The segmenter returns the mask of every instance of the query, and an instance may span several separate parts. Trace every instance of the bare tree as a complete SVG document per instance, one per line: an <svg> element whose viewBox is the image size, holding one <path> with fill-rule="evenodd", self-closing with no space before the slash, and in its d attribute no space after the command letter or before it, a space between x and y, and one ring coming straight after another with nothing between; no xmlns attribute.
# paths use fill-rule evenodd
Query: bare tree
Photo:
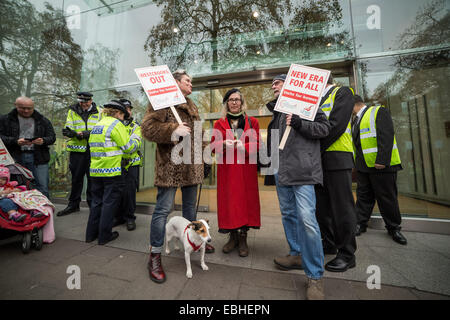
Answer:
<svg viewBox="0 0 450 320"><path fill-rule="evenodd" d="M39 12L27 1L2 0L0 4L0 9L2 13L0 39L0 76L1 92L0 103L3 108L8 108L17 96L24 95L37 99L56 93L55 88L60 92L72 92L78 87L81 73L82 53L81 47L74 42L60 10L55 9L47 3L43 12Z"/></svg>
<svg viewBox="0 0 450 320"><path fill-rule="evenodd" d="M242 33L259 31L274 27L279 28L283 26L283 17L290 6L289 0L280 1L266 0L157 0L156 5L163 6L161 23L152 28L144 46L145 50L148 51L154 65L157 57L162 57L171 67L183 65L187 62L191 63L196 60L212 64L212 70L217 70L219 61L232 47L237 48L231 41L220 41L220 39L228 39ZM241 54L247 53L250 49L240 46L239 50ZM258 12L258 18L253 17L254 11ZM253 50L255 55L258 50Z"/></svg>

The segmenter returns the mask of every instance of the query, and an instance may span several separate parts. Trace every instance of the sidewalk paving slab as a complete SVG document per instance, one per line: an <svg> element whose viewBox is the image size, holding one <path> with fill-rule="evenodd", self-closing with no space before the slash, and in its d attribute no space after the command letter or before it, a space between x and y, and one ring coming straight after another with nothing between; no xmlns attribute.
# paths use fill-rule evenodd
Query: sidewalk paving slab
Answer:
<svg viewBox="0 0 450 320"><path fill-rule="evenodd" d="M280 217L264 215L261 230L250 230L248 240L251 255L245 258L238 257L237 250L226 255L220 250L227 240L227 235L218 233L216 213L198 213L210 220L212 239L217 252L206 255L205 261L210 270L202 271L198 252L191 255L193 279L185 277L186 269L183 252L174 251L168 256L163 253L163 264L168 280L161 285L149 280L147 266L149 248L149 230L151 215L137 215L137 229L129 233L124 225L114 228L121 233L118 239L101 247L95 242L88 244L83 241L89 212L84 207L80 212L62 217L55 217L55 231L58 239L52 244L45 244L41 251L32 250L29 254L21 254L19 237L0 241L0 288L0 299L59 299L170 300L302 300L306 298L305 293L307 278L302 270L281 271L274 266L273 257L289 253ZM405 232L409 242L407 246L398 245L389 238L385 231L369 229L362 237L358 237L357 266L344 273L325 272L324 277L326 300L387 300L404 299L409 300L450 299L450 256L448 243L450 236ZM378 265L381 270L381 290L368 290L366 280L371 275L366 272L369 265ZM81 290L69 290L66 283L71 274L67 274L67 266L78 265L81 271ZM334 256L326 256L324 260L329 261ZM179 211L171 215L180 215Z"/></svg>

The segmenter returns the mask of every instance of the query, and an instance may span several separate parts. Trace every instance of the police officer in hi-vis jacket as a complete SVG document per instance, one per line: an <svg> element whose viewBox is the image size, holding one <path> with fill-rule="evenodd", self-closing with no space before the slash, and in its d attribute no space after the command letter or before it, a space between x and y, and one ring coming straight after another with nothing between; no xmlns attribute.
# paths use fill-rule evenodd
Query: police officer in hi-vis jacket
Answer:
<svg viewBox="0 0 450 320"><path fill-rule="evenodd" d="M131 154L138 149L140 141L137 137L131 139L127 129L123 123L128 117L128 113L124 105L117 101L112 101L104 105L104 109L102 113L102 118L95 126L92 130L89 138L89 142L91 155L91 163L90 167L92 200L86 232L86 242L91 242L98 239L98 245L103 245L115 239L119 236L118 232L112 232L114 215L119 208L120 203L124 186L124 179L123 175L124 169L123 154L127 153Z"/></svg>
<svg viewBox="0 0 450 320"><path fill-rule="evenodd" d="M123 98L119 100L126 108L129 115L129 118L123 122L127 129L131 139L136 139L138 142L138 149L131 154L122 154L125 161L125 168L124 177L125 187L123 191L122 199L120 207L116 214L114 226L125 223L128 231L133 231L136 227L135 218L136 200L136 194L139 183L139 168L142 161L140 150L142 139L141 129L139 124L132 116L132 110L133 106L129 100Z"/></svg>
<svg viewBox="0 0 450 320"><path fill-rule="evenodd" d="M70 106L69 109L64 129L62 131L63 135L71 139L67 142L67 149L70 153L69 160L69 167L72 177L72 183L71 192L69 198L69 202L66 208L56 214L58 216L64 216L80 210L79 207L85 174L87 178L87 202L90 207L91 201L91 189L89 173L90 155L88 141L91 130L101 118L99 111L96 105L92 100L92 94L88 92L77 92L78 102Z"/></svg>

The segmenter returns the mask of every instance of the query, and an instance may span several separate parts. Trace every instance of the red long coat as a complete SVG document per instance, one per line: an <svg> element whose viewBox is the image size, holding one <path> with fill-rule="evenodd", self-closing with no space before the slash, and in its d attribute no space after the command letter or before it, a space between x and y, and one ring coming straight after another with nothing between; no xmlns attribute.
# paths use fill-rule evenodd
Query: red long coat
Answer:
<svg viewBox="0 0 450 320"><path fill-rule="evenodd" d="M255 118L251 118L251 131L246 115L244 132L240 139L243 143L245 147L245 156L243 152L238 152L236 148L223 148L223 140L228 139L233 140L234 137L227 119L224 118L218 119L214 125L215 132L211 141L211 145L217 157L217 193L218 223L219 229L236 229L244 226L253 227L260 227L260 207L258 186L256 157L259 144L259 123ZM233 159L232 164L227 164L227 153L229 160Z"/></svg>

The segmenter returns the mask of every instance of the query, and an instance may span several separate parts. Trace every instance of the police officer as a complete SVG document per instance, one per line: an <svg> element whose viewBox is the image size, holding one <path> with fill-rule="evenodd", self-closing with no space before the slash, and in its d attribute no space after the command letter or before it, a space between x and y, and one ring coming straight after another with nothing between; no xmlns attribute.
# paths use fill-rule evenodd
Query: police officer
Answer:
<svg viewBox="0 0 450 320"><path fill-rule="evenodd" d="M325 265L325 269L332 272L343 272L356 266L355 256L356 246L355 232L356 224L356 215L352 188L353 148L351 133L351 119L354 103L353 91L347 87L340 87L333 85L333 79L330 75L326 89L321 101L321 109L327 115L331 128L328 136L321 140L322 163L323 169L323 186L316 184L316 196L317 202L316 215L320 227L325 254L337 254L335 258L330 261Z"/></svg>
<svg viewBox="0 0 450 320"><path fill-rule="evenodd" d="M139 168L142 160L140 150L142 138L140 125L132 118L132 109L133 107L130 101L123 98L119 100L126 108L130 118L123 122L127 129L131 139L136 139L138 142L138 149L131 154L124 154L123 157L126 162L126 169L124 173L125 186L120 207L115 218L116 220L114 225L125 223L129 232L136 228L135 218L136 200L136 193L139 183Z"/></svg>
<svg viewBox="0 0 450 320"><path fill-rule="evenodd" d="M67 144L67 149L70 153L69 158L69 167L72 177L72 183L71 192L69 198L69 202L66 208L57 213L57 216L64 216L80 210L79 207L85 174L87 178L87 202L90 207L91 201L91 189L89 173L90 155L88 141L90 133L92 129L100 119L100 114L95 103L92 99L93 94L86 92L77 92L78 102L70 106L67 116L65 127L62 131L63 135L70 138Z"/></svg>
<svg viewBox="0 0 450 320"><path fill-rule="evenodd" d="M119 236L118 232L112 232L114 214L119 207L124 184L122 173L123 173L123 166L122 155L125 153L133 153L138 149L139 143L139 139L131 139L125 126L122 122L129 117L124 105L116 101L112 101L104 105L104 109L102 113L102 118L96 125L91 132L89 140L91 159L90 171L92 187L92 200L86 232L86 242L91 242L98 239L98 245L103 245L115 239Z"/></svg>
<svg viewBox="0 0 450 320"><path fill-rule="evenodd" d="M389 234L396 242L403 245L407 245L407 240L400 232L401 216L397 196L397 171L402 170L400 157L396 141L392 119L388 111L383 106L367 107L360 96L355 96L353 135L355 154L355 163L357 171L357 197L356 208L358 223L356 230L357 237L366 230L376 200Z"/></svg>

